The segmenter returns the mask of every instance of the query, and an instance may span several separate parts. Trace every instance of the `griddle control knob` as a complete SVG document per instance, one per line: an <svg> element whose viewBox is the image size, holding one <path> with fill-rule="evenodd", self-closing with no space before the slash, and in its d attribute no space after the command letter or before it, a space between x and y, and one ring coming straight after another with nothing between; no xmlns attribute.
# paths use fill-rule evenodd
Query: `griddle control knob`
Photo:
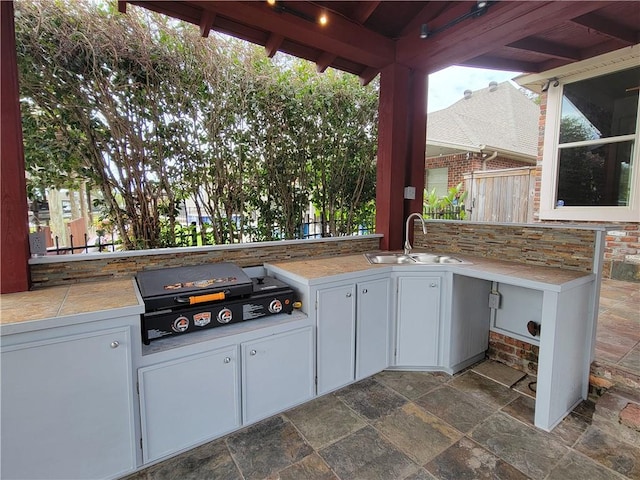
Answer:
<svg viewBox="0 0 640 480"><path fill-rule="evenodd" d="M173 323L172 328L174 332L179 333L185 332L188 329L189 325L189 319L184 316L179 316Z"/></svg>
<svg viewBox="0 0 640 480"><path fill-rule="evenodd" d="M230 322L232 320L233 316L232 312L229 308L224 308L218 312L217 318L218 322L222 324L226 324Z"/></svg>
<svg viewBox="0 0 640 480"><path fill-rule="evenodd" d="M277 299L274 300L269 303L269 312L274 313L279 313L281 312L283 307L281 301Z"/></svg>

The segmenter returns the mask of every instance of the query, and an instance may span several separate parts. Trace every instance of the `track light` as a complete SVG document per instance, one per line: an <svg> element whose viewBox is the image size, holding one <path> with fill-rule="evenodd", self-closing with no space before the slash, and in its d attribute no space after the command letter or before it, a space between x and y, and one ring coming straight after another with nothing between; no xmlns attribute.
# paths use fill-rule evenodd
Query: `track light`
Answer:
<svg viewBox="0 0 640 480"><path fill-rule="evenodd" d="M427 24L422 24L421 27L420 34L420 38L422 39L427 39L430 33Z"/></svg>

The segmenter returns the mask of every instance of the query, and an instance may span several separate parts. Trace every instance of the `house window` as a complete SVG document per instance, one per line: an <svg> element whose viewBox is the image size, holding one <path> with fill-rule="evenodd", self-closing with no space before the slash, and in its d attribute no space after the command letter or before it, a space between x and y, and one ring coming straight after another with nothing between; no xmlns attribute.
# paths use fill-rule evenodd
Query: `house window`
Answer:
<svg viewBox="0 0 640 480"><path fill-rule="evenodd" d="M448 192L448 167L442 168L435 168L427 169L426 177L425 181L426 189L429 193L430 192L435 189L435 191L438 197L446 196Z"/></svg>
<svg viewBox="0 0 640 480"><path fill-rule="evenodd" d="M586 76L565 78L560 86L549 89L542 178L540 219L611 221L637 221L640 217L640 179L638 163L638 108L640 80L640 67L595 73Z"/></svg>

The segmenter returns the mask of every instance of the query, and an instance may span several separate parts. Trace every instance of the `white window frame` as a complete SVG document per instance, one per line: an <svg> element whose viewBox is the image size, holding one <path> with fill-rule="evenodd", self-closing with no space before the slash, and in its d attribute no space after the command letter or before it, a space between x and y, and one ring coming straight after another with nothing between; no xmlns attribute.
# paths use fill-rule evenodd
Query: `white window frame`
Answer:
<svg viewBox="0 0 640 480"><path fill-rule="evenodd" d="M557 189L559 152L558 144L564 84L575 82L635 67L638 65L638 59L634 58L627 61L621 62L602 68L594 69L574 75L563 78L557 88L551 85L548 92L543 152L539 219L544 220L629 222L640 222L640 108L638 108L635 134L627 136L629 140L634 140L634 146L632 156L632 172L630 180L631 188L628 206L569 206L555 207ZM593 142L596 144L607 143L609 139L605 138ZM622 138L617 136L618 141Z"/></svg>

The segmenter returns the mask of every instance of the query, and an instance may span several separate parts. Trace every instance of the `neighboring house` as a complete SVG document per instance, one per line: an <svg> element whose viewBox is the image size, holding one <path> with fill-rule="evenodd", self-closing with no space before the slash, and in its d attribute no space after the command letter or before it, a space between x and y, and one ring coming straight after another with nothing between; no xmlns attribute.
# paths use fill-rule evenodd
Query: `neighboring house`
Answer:
<svg viewBox="0 0 640 480"><path fill-rule="evenodd" d="M539 221L588 222L611 224L611 230L607 236L603 274L611 278L640 281L640 206L639 137L640 43L617 51L537 74L523 75L516 79L519 84L535 92L541 93L540 150L536 170L537 177L534 206L534 219Z"/></svg>
<svg viewBox="0 0 640 480"><path fill-rule="evenodd" d="M476 171L502 169L535 165L537 156L539 111L538 105L509 82L497 83L492 81L488 87L474 92L466 90L463 98L448 108L428 114L425 171L425 185L428 192L434 188L439 195L445 195L448 189L464 181L464 175Z"/></svg>

